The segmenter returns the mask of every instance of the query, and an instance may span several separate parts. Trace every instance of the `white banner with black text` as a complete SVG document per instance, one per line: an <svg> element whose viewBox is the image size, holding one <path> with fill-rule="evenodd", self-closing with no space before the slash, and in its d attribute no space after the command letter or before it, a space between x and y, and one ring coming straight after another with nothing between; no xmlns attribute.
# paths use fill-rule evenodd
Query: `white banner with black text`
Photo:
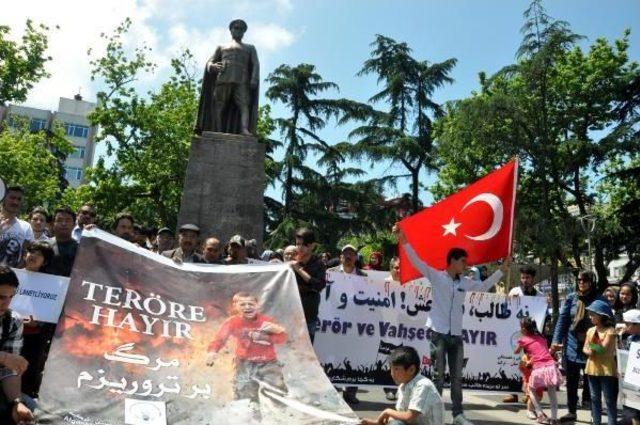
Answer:
<svg viewBox="0 0 640 425"><path fill-rule="evenodd" d="M387 357L391 350L402 345L415 347L422 360L422 373L430 378L432 371L430 333L425 324L433 302L430 285L424 278L404 285L384 279L389 273L367 271L367 276L359 276L330 271L327 275L328 286L322 293L314 348L327 374L334 384L392 386ZM518 368L519 356L514 354L515 345L520 336L519 318L531 316L542 330L548 306L544 297L524 297L514 298L492 293L467 293L465 304L462 336L464 343L464 387L474 389L518 391L521 387L521 378Z"/></svg>

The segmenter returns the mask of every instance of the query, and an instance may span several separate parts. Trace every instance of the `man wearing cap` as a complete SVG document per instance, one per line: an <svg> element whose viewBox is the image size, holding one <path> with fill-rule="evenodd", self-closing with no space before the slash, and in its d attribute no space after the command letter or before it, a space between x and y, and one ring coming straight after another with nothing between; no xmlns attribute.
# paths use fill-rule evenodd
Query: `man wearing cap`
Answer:
<svg viewBox="0 0 640 425"><path fill-rule="evenodd" d="M340 258L340 265L327 270L332 271L360 276L368 276L365 272L358 268L356 262L358 258L358 253L356 248L352 244L347 244L342 248ZM344 388L343 397L346 402L350 404L358 404L359 400L356 395L358 387L354 386L349 386Z"/></svg>
<svg viewBox="0 0 640 425"><path fill-rule="evenodd" d="M245 240L239 235L234 235L230 240L228 244L228 255L224 261L224 264L228 265L241 264L247 264L248 262L246 254L245 244Z"/></svg>
<svg viewBox="0 0 640 425"><path fill-rule="evenodd" d="M338 271L342 273L350 274L354 274L360 276L368 276L365 272L357 266L358 253L356 248L352 244L347 244L342 248L340 258L340 265L327 270L332 271Z"/></svg>
<svg viewBox="0 0 640 425"><path fill-rule="evenodd" d="M163 252L162 255L172 259L176 262L181 263L181 262L188 263L204 263L204 258L194 250L197 246L198 238L201 230L195 224L184 224L179 229L179 235L178 239L179 247L175 249Z"/></svg>
<svg viewBox="0 0 640 425"><path fill-rule="evenodd" d="M167 227L162 227L164 228L159 229L156 235L156 248L154 252L161 254L166 251L173 249L175 242L174 232Z"/></svg>

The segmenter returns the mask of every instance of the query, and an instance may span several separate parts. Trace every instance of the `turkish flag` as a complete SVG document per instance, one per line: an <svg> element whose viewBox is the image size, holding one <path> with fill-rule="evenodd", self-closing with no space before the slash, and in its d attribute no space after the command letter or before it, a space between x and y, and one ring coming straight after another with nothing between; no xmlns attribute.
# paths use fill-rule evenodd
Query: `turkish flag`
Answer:
<svg viewBox="0 0 640 425"><path fill-rule="evenodd" d="M409 243L421 259L434 268L442 270L446 268L446 256L450 249L456 247L465 249L468 254L468 264L473 265L496 260L511 255L511 250L516 190L518 161L515 159L460 191L429 207L403 220L399 224ZM401 266L400 277L402 283L419 278L421 274L412 266L401 245L399 249Z"/></svg>

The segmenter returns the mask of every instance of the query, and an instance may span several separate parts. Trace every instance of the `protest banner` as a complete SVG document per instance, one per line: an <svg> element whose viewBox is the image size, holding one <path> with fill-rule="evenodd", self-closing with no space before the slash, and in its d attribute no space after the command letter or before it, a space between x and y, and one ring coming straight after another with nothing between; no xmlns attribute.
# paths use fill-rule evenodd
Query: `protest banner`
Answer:
<svg viewBox="0 0 640 425"><path fill-rule="evenodd" d="M627 368L639 368L638 360L640 344L634 342L631 346L629 351L617 349L618 380L619 386L620 401L623 405L640 411L640 386L637 382L637 372L634 373L635 377L631 377L627 372ZM636 359L631 362L628 362L630 355Z"/></svg>
<svg viewBox="0 0 640 425"><path fill-rule="evenodd" d="M11 308L26 318L32 317L38 321L52 323L57 323L60 317L66 294L69 283L69 278L65 277L28 271L23 269L13 269L19 279L20 285L11 303Z"/></svg>
<svg viewBox="0 0 640 425"><path fill-rule="evenodd" d="M293 273L287 265L243 266L210 266L178 264L96 229L83 233L70 282L66 303L46 364L37 413L38 424L68 423L85 425L146 424L331 424L358 423L357 418L331 385L319 364L311 346Z"/></svg>
<svg viewBox="0 0 640 425"><path fill-rule="evenodd" d="M366 277L328 271L328 285L321 295L319 319L314 345L319 359L334 384L393 386L386 357L393 348L403 345L412 346L417 350L422 360L422 373L429 378L432 374L431 353L429 340L430 332L424 327L432 304L431 289L425 280L414 281L403 286L397 282L385 281L386 273L368 271ZM488 293L467 293L464 308L463 331L462 337L465 343L463 384L466 388L477 389L518 391L521 387L521 378L518 370L519 356L513 354L517 340L520 336L519 318L529 316L535 319L540 330L543 326L547 305L543 297L527 297L509 298L504 295Z"/></svg>

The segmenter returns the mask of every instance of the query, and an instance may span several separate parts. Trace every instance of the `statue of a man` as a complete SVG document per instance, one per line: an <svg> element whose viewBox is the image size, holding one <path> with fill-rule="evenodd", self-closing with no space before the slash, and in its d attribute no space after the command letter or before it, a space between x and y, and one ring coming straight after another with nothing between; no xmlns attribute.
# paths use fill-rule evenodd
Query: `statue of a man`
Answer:
<svg viewBox="0 0 640 425"><path fill-rule="evenodd" d="M259 81L259 64L256 50L253 45L242 43L242 39L247 29L247 25L245 21L238 19L229 24L232 40L228 44L218 46L214 54L206 65L202 86L197 121L195 130L198 134L204 131L211 131L236 134L255 135L258 111Z"/></svg>

